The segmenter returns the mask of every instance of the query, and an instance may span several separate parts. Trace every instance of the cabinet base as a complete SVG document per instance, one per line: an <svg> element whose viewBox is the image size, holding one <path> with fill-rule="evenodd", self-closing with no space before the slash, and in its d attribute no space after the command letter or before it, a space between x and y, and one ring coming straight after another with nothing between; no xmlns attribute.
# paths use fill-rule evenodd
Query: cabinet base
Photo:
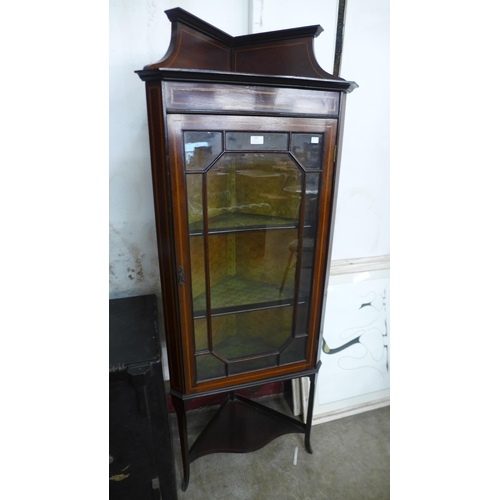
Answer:
<svg viewBox="0 0 500 500"><path fill-rule="evenodd" d="M305 433L305 447L308 453L312 453L310 438L312 415L316 376L317 372L309 376L311 381L309 395L308 413L306 423L237 394L234 390L230 393L189 449L188 448L186 411L187 401L172 394L172 402L176 410L179 426L183 472L182 491L186 491L189 483L190 469L190 464L203 456L215 453L246 453L255 451L265 446L275 439L283 435L291 433Z"/></svg>

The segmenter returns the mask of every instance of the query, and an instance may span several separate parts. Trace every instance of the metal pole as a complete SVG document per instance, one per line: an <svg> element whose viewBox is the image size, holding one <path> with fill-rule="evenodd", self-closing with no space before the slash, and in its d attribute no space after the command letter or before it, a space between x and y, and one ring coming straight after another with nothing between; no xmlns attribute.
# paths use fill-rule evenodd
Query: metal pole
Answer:
<svg viewBox="0 0 500 500"><path fill-rule="evenodd" d="M336 37L335 52L333 75L336 77L340 76L341 65L345 25L347 0L339 0L338 8Z"/></svg>

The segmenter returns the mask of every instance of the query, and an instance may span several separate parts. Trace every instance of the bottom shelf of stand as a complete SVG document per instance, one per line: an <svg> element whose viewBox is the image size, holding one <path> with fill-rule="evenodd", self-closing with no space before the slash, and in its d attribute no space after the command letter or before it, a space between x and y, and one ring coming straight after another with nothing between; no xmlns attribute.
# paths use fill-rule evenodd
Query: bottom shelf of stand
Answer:
<svg viewBox="0 0 500 500"><path fill-rule="evenodd" d="M229 395L198 437L189 450L189 463L205 455L216 453L246 453L258 450L280 436L289 433L306 433L306 424L261 404L238 395L233 398Z"/></svg>

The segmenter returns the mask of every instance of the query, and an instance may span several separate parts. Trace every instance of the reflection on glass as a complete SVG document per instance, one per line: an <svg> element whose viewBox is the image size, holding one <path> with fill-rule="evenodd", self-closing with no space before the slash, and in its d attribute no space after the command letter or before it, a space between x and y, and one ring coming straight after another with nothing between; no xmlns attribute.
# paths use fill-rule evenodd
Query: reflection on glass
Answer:
<svg viewBox="0 0 500 500"><path fill-rule="evenodd" d="M196 303L195 312L195 316L204 316L207 308L205 295L206 289L205 272L204 240L203 236L190 236L190 255L191 259L190 263L191 271L191 283L193 303Z"/></svg>
<svg viewBox="0 0 500 500"><path fill-rule="evenodd" d="M307 337L293 339L291 343L286 346L284 350L280 354L280 360L279 358L280 365L283 365L301 361L304 361L306 358L306 353Z"/></svg>
<svg viewBox="0 0 500 500"><path fill-rule="evenodd" d="M206 290L205 275L204 246L203 236L191 236L190 241L191 267L191 280L193 304L194 320L195 350L198 351L208 348L208 336Z"/></svg>
<svg viewBox="0 0 500 500"><path fill-rule="evenodd" d="M203 228L203 199L202 178L202 174L190 174L186 176L187 203L188 207L188 221L191 227L196 226L201 232Z"/></svg>
<svg viewBox="0 0 500 500"><path fill-rule="evenodd" d="M306 176L306 190L305 217L306 225L311 228L307 230L311 235L316 233L315 223L317 219L317 214L320 179L320 173L308 173Z"/></svg>
<svg viewBox="0 0 500 500"><path fill-rule="evenodd" d="M298 222L300 203L300 191L295 188L301 184L302 172L288 154L270 153L226 153L208 170L207 179L209 196L208 205L209 230L235 229L277 227L296 227Z"/></svg>
<svg viewBox="0 0 500 500"><path fill-rule="evenodd" d="M226 373L226 364L221 361L211 354L205 354L196 356L196 361L197 381L199 382L217 378L225 377Z"/></svg>
<svg viewBox="0 0 500 500"><path fill-rule="evenodd" d="M244 357L276 353L279 349L291 335L293 316L293 307L289 306L218 316L212 318L213 351L219 356L227 360L232 360Z"/></svg>
<svg viewBox="0 0 500 500"><path fill-rule="evenodd" d="M196 352L207 350L209 348L208 339L207 322L207 318L202 318L200 319L194 319L195 348Z"/></svg>
<svg viewBox="0 0 500 500"><path fill-rule="evenodd" d="M294 294L295 280L295 272L287 272L288 240L298 238L298 229L275 231L258 231L209 235L210 281L210 294L212 314L221 314L233 310L244 310L252 307L275 306L292 303ZM193 304L196 316L201 316L206 306L205 290L199 288L199 294L193 295Z"/></svg>
<svg viewBox="0 0 500 500"><path fill-rule="evenodd" d="M250 133L240 132L228 132L226 135L226 150L278 150L288 150L288 133L262 133L254 132Z"/></svg>
<svg viewBox="0 0 500 500"><path fill-rule="evenodd" d="M306 169L322 169L322 163L323 139L323 134L302 134L294 133L292 136L292 151L295 156L303 167Z"/></svg>
<svg viewBox="0 0 500 500"><path fill-rule="evenodd" d="M295 334L300 336L301 335L307 334L308 330L308 320L309 306L309 302L299 302L297 309L297 315L295 329Z"/></svg>
<svg viewBox="0 0 500 500"><path fill-rule="evenodd" d="M185 165L187 170L204 170L222 151L222 132L184 132L184 139Z"/></svg>
<svg viewBox="0 0 500 500"><path fill-rule="evenodd" d="M274 367L278 366L278 356L273 355L254 359L246 360L230 363L228 365L228 369L229 375L233 375L252 371Z"/></svg>
<svg viewBox="0 0 500 500"><path fill-rule="evenodd" d="M303 234L299 281L299 297L300 301L297 312L295 336L305 334L308 330L309 313L310 305L316 244L316 234L317 230L316 226L320 177L320 173L307 173L306 178L305 222Z"/></svg>

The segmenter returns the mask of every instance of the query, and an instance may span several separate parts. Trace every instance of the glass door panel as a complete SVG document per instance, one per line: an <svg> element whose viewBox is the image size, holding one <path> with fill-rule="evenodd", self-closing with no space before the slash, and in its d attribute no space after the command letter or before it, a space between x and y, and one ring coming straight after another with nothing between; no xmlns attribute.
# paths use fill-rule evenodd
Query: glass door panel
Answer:
<svg viewBox="0 0 500 500"><path fill-rule="evenodd" d="M307 337L304 337L299 338L295 338L288 344L285 347L280 354L279 361L280 365L284 365L297 362L303 361L306 359L306 355Z"/></svg>
<svg viewBox="0 0 500 500"><path fill-rule="evenodd" d="M184 135L185 170L189 234L194 346L196 362L196 380L200 382L305 361L309 342L309 316L315 262L318 214L324 133L249 132L233 131L220 132L186 131Z"/></svg>
<svg viewBox="0 0 500 500"><path fill-rule="evenodd" d="M296 133L292 135L292 152L300 163L306 170L313 169L322 169L323 134L308 134Z"/></svg>
<svg viewBox="0 0 500 500"><path fill-rule="evenodd" d="M236 242L236 275L265 285L269 290L268 301L275 300L290 301L294 299L295 289L295 273L287 273L286 264L289 251L290 242L297 241L299 234L299 229L288 229L277 231L262 231L237 234L235 238Z"/></svg>
<svg viewBox="0 0 500 500"><path fill-rule="evenodd" d="M200 174L190 174L186 176L186 184L188 207L188 220L191 234L196 233L201 234L203 229L203 210L204 204L202 182L204 177Z"/></svg>
<svg viewBox="0 0 500 500"><path fill-rule="evenodd" d="M204 380L224 375L220 363L227 365L229 375L271 367L278 366L279 351L288 345L288 341L292 330L293 314L293 306L277 307L248 312L215 316L211 318L213 341L212 353L217 360L203 356L198 356L198 380Z"/></svg>
<svg viewBox="0 0 500 500"><path fill-rule="evenodd" d="M285 189L300 182L302 172L288 154L268 153L225 153L209 170L207 176L207 187L209 198L207 207L209 231L239 230L263 228L297 227L299 221L300 193Z"/></svg>
<svg viewBox="0 0 500 500"><path fill-rule="evenodd" d="M228 132L226 135L226 150L262 150L266 151L277 150L288 150L288 133L271 133L249 132Z"/></svg>
<svg viewBox="0 0 500 500"><path fill-rule="evenodd" d="M199 382L219 378L225 377L227 372L227 364L212 354L208 353L209 354L197 355L196 358L196 363L197 379Z"/></svg>
<svg viewBox="0 0 500 500"><path fill-rule="evenodd" d="M195 132L185 132L184 137L184 144L185 164L187 170L204 170L222 151L222 132Z"/></svg>
<svg viewBox="0 0 500 500"><path fill-rule="evenodd" d="M194 315L194 321L195 351L201 351L209 349L208 336L207 311L206 289L205 248L205 240L203 234L204 223L203 208L204 204L203 199L203 180L201 174L190 174L186 176L186 185L188 205L188 222L197 229L191 233L190 240L190 260L192 301L198 305Z"/></svg>
<svg viewBox="0 0 500 500"><path fill-rule="evenodd" d="M234 375L262 369L270 368L278 366L278 355L270 355L251 359L247 359L235 361L228 363L228 375Z"/></svg>
<svg viewBox="0 0 500 500"><path fill-rule="evenodd" d="M289 304L293 302L295 290L295 273L286 270L289 242L298 239L298 229L277 231L251 231L240 233L226 233L209 235L210 275L210 292L212 315L223 314L231 311L244 310ZM200 294L194 300L195 317L202 310L206 301L204 295Z"/></svg>
<svg viewBox="0 0 500 500"><path fill-rule="evenodd" d="M288 306L217 316L212 317L213 345L213 352L227 361L248 357L273 353L277 354L279 349L290 336L293 318L293 306Z"/></svg>
<svg viewBox="0 0 500 500"><path fill-rule="evenodd" d="M207 319L208 318L204 317L200 319L194 319L194 324L195 346L195 350L197 353L207 351L209 348L208 336L207 323Z"/></svg>
<svg viewBox="0 0 500 500"><path fill-rule="evenodd" d="M191 269L191 284L193 303L194 301L197 305L195 316L204 316L207 310L206 297L205 266L204 240L203 236L190 236L190 243Z"/></svg>
<svg viewBox="0 0 500 500"><path fill-rule="evenodd" d="M309 308L314 270L316 244L318 197L319 193L320 173L307 173L305 181L304 225L299 249L295 246L294 250L301 253L295 255L296 263L299 262L298 278L299 282L298 288L299 298L295 328L295 336L306 335L308 330Z"/></svg>

